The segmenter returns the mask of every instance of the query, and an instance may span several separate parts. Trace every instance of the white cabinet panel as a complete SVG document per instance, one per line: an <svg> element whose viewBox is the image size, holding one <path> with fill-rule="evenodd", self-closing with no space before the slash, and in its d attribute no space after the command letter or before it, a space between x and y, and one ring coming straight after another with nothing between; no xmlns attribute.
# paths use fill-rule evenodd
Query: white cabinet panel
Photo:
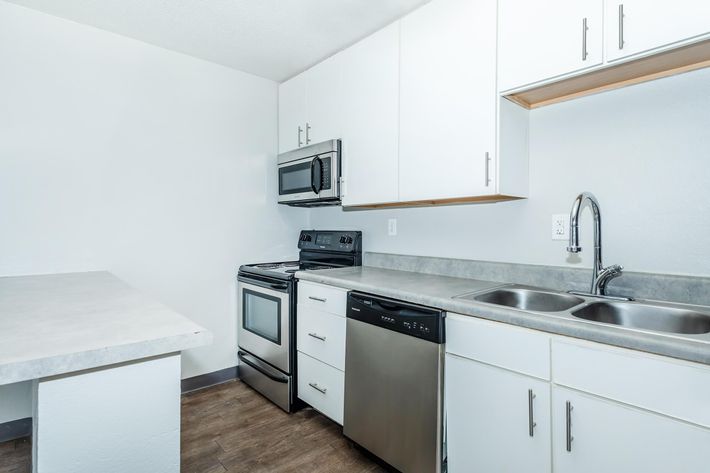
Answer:
<svg viewBox="0 0 710 473"><path fill-rule="evenodd" d="M349 206L398 201L399 113L399 23L394 23L342 52L342 108L337 112L343 116L342 129L344 170L344 185L343 206Z"/></svg>
<svg viewBox="0 0 710 473"><path fill-rule="evenodd" d="M411 201L495 194L496 105L496 0L433 0L401 20L401 34L400 201Z"/></svg>
<svg viewBox="0 0 710 473"><path fill-rule="evenodd" d="M603 60L603 0L500 0L499 15L499 89L503 91L520 87L601 64Z"/></svg>
<svg viewBox="0 0 710 473"><path fill-rule="evenodd" d="M548 380L550 379L550 335L546 333L514 326L507 324L484 320L475 317L449 313L446 318L447 352L511 370ZM514 347L514 349L506 349L502 347Z"/></svg>
<svg viewBox="0 0 710 473"><path fill-rule="evenodd" d="M342 317L346 317L347 294L347 290L331 286L315 283L303 281L298 281L298 305L310 306L316 310L328 312Z"/></svg>
<svg viewBox="0 0 710 473"><path fill-rule="evenodd" d="M298 351L298 397L320 412L342 425L343 421L344 395L344 372L311 357Z"/></svg>
<svg viewBox="0 0 710 473"><path fill-rule="evenodd" d="M345 350L346 318L314 309L307 305L299 305L297 312L297 350L326 363L340 370L344 370Z"/></svg>
<svg viewBox="0 0 710 473"><path fill-rule="evenodd" d="M663 2L644 0L605 0L605 19L606 25L605 46L608 60L615 60L664 46L710 34L710 2L706 0L676 0L672 2Z"/></svg>
<svg viewBox="0 0 710 473"><path fill-rule="evenodd" d="M710 367L702 365L644 353L632 350L570 340L569 342L556 339L552 345L552 368L554 375L553 381L557 384L577 389L705 426L710 428Z"/></svg>
<svg viewBox="0 0 710 473"><path fill-rule="evenodd" d="M705 429L617 403L597 398L565 388L553 387L553 461L556 473L588 473L611 472L646 473L666 473L671 472L698 473L707 471L707 447L710 443L710 430ZM571 451L567 451L567 401L571 404L570 421Z"/></svg>
<svg viewBox="0 0 710 473"><path fill-rule="evenodd" d="M341 138L342 102L343 95L341 89L341 54L329 58L310 69L304 73L306 80L307 114L304 133L304 141L306 145L334 139Z"/></svg>
<svg viewBox="0 0 710 473"><path fill-rule="evenodd" d="M285 152L298 148L305 143L305 136L306 110L307 102L306 98L307 84L306 82L307 78L305 74L301 74L279 85L279 152Z"/></svg>
<svg viewBox="0 0 710 473"><path fill-rule="evenodd" d="M550 387L549 383L455 356L446 354L446 393L448 453L449 472L454 473L487 472L518 472L543 473L551 471L550 444Z"/></svg>

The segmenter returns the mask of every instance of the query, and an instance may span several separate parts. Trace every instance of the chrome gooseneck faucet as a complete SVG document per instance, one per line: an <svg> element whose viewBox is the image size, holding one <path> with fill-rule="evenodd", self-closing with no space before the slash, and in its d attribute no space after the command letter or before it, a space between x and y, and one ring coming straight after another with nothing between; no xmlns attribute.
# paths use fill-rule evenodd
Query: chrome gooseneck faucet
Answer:
<svg viewBox="0 0 710 473"><path fill-rule="evenodd" d="M579 241L579 221L581 212L587 204L592 211L594 223L594 258L592 279L592 283L590 293L594 295L605 295L608 282L622 274L623 267L619 265L612 265L608 267L604 267L602 261L601 228L601 215L598 201L592 193L587 192L583 192L574 201L570 215L570 225L569 244L567 251L571 253L578 253L582 251Z"/></svg>

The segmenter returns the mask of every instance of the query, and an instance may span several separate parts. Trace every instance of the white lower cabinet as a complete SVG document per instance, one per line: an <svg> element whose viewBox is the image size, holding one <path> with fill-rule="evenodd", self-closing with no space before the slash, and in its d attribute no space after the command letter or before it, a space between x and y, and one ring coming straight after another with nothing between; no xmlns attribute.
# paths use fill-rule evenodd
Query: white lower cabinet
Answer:
<svg viewBox="0 0 710 473"><path fill-rule="evenodd" d="M449 473L500 472L515 472L542 473L551 471L550 444L550 383L453 355L446 354L446 391Z"/></svg>
<svg viewBox="0 0 710 473"><path fill-rule="evenodd" d="M707 449L710 444L710 430L650 412L569 389L555 386L552 393L553 441L554 471L561 473L588 473L611 472L638 473L701 473L709 471ZM568 401L569 405L569 431L568 426ZM568 449L568 435L570 440Z"/></svg>
<svg viewBox="0 0 710 473"><path fill-rule="evenodd" d="M343 421L344 395L344 372L324 363L301 352L298 352L298 397L320 412L342 425Z"/></svg>
<svg viewBox="0 0 710 473"><path fill-rule="evenodd" d="M710 442L708 423L710 370L708 366L570 338L455 314L447 314L446 392L448 461L450 473L528 472L583 473L704 473L709 471L707 449ZM550 372L539 369L545 356L549 356ZM534 363L522 362L521 353L526 354ZM498 346L486 340L497 340Z"/></svg>

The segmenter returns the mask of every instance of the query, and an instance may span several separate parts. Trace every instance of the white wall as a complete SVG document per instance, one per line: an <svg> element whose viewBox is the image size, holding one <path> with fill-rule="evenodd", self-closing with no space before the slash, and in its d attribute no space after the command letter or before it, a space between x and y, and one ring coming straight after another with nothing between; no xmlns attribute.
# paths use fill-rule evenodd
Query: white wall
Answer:
<svg viewBox="0 0 710 473"><path fill-rule="evenodd" d="M671 273L710 276L710 250L706 244L710 228L710 69L699 71L536 110L531 113L530 170L530 196L528 200L507 203L412 209L356 211L343 212L339 209L312 209L312 224L316 228L351 228L364 230L364 249L370 251L563 266L591 267L591 216L585 211L581 231L585 250L579 258L568 258L565 241L551 241L551 214L569 213L574 197L581 191L593 191L600 201L603 218L603 240L605 264L620 263L631 271ZM387 236L388 218L398 218L398 236Z"/></svg>
<svg viewBox="0 0 710 473"><path fill-rule="evenodd" d="M276 205L275 158L277 147L277 86L274 82L0 1L0 275L10 275L107 269L214 332L215 344L188 352L183 358L183 378L235 366L235 273L240 263L295 257L297 232L307 224L308 212Z"/></svg>

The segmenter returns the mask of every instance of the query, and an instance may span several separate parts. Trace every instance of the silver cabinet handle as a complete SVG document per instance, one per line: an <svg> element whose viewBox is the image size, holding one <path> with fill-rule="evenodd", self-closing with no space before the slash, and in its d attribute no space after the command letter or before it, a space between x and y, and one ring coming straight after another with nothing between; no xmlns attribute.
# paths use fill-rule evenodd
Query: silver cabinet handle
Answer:
<svg viewBox="0 0 710 473"><path fill-rule="evenodd" d="M484 184L487 188L489 186L491 182L490 177L490 162L491 160L489 152L485 152L485 179Z"/></svg>
<svg viewBox="0 0 710 473"><path fill-rule="evenodd" d="M315 383L309 383L309 386L319 392L323 394L326 394L327 390L326 388L322 388L320 387Z"/></svg>
<svg viewBox="0 0 710 473"><path fill-rule="evenodd" d="M625 42L624 39L624 5L619 3L618 10L618 26L619 34L618 38L619 42L618 46L619 50L623 50Z"/></svg>
<svg viewBox="0 0 710 473"><path fill-rule="evenodd" d="M301 137L303 132L303 130L301 126L299 124L298 129L298 147L301 147L303 144Z"/></svg>
<svg viewBox="0 0 710 473"><path fill-rule="evenodd" d="M534 409L533 402L536 397L532 389L528 389L528 395L529 425L529 436L532 437L534 436L534 429L536 426L536 422L534 422Z"/></svg>
<svg viewBox="0 0 710 473"><path fill-rule="evenodd" d="M309 299L320 302L324 303L328 300L325 298L320 298L312 296L309 296Z"/></svg>
<svg viewBox="0 0 710 473"><path fill-rule="evenodd" d="M572 435L572 423L571 416L573 407L570 401L566 401L566 451L571 453L572 449L572 441L575 439Z"/></svg>
<svg viewBox="0 0 710 473"><path fill-rule="evenodd" d="M319 334L313 333L308 333L309 336L313 338L317 339L324 342L326 341L326 337L318 335Z"/></svg>
<svg viewBox="0 0 710 473"><path fill-rule="evenodd" d="M311 141L310 137L310 133L311 127L309 123L307 121L306 126L305 132L306 136L306 144L309 144Z"/></svg>
<svg viewBox="0 0 710 473"><path fill-rule="evenodd" d="M588 56L587 43L588 22L588 18L583 18L582 25L582 61L586 61Z"/></svg>

